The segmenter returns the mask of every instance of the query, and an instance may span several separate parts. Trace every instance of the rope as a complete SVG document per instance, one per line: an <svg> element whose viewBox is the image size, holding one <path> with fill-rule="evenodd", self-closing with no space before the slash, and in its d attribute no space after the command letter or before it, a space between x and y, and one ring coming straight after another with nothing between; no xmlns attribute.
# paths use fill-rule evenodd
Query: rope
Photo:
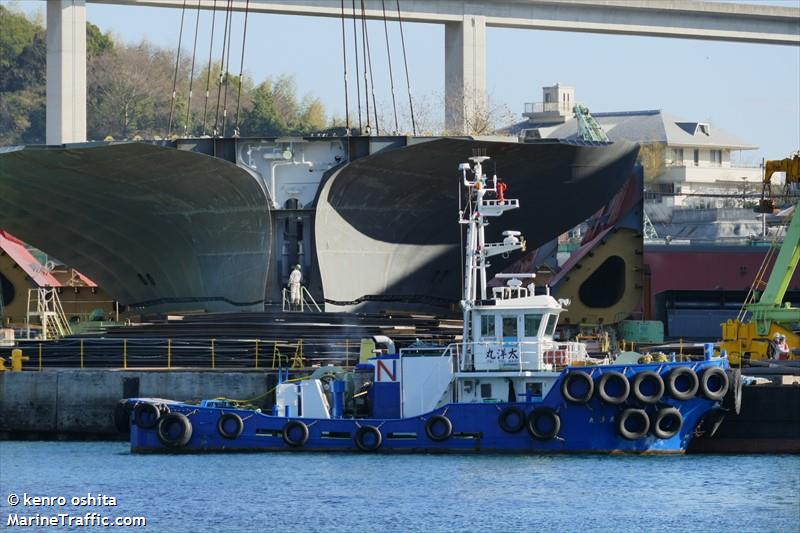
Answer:
<svg viewBox="0 0 800 533"><path fill-rule="evenodd" d="M355 0L352 0L353 24L354 48L355 52L356 72L356 77L358 78L359 69L357 32L356 17ZM361 111L360 88L360 82L356 79L358 110L359 134L360 136L362 133L362 118Z"/></svg>
<svg viewBox="0 0 800 533"><path fill-rule="evenodd" d="M371 134L369 102L368 72L367 59L366 32L366 27L365 29L366 22L364 6L364 1L360 0L361 6L362 43L362 54L364 66L365 99L366 130L367 135Z"/></svg>
<svg viewBox="0 0 800 533"><path fill-rule="evenodd" d="M191 107L193 84L194 73L196 54L197 42L199 23L201 0L198 0L197 8L195 29L193 49L192 59L189 82L189 93L188 97L186 121L184 129L184 136L188 136L188 133L191 115Z"/></svg>
<svg viewBox="0 0 800 533"><path fill-rule="evenodd" d="M186 0L183 0L183 4L181 12L181 19L179 33L179 39L177 49L173 83L173 89L169 117L167 138L171 137L173 115L175 107L177 82L180 58L184 20L186 3Z"/></svg>
<svg viewBox="0 0 800 533"><path fill-rule="evenodd" d="M250 0L247 0L245 10L244 27L243 31L242 46L240 66L240 71L238 88L235 123L234 133L234 137L239 137L240 133L239 127L240 119L240 105L241 93L243 82L243 66L245 54L245 50L247 31L247 26L249 11L249 6Z"/></svg>
<svg viewBox="0 0 800 533"><path fill-rule="evenodd" d="M218 83L218 91L214 125L214 138L219 135L218 125L219 127L219 113L221 100L223 79L225 67L225 55L227 43L229 42L227 35L229 26L229 20L231 13L231 4L232 0L227 0L226 11L226 15L224 24L223 45L221 56L221 62Z"/></svg>
<svg viewBox="0 0 800 533"><path fill-rule="evenodd" d="M350 136L349 107L348 88L347 63L345 29L345 23L344 0L341 0L341 15L342 37L343 66L344 68L344 85L345 109L346 135Z"/></svg>
<svg viewBox="0 0 800 533"><path fill-rule="evenodd" d="M412 124L412 131L414 136L416 136L416 127L411 93L410 78L408 68L406 51L402 21L399 0L396 0L398 18L400 30L404 64L407 83L407 87L409 104Z"/></svg>
<svg viewBox="0 0 800 533"><path fill-rule="evenodd" d="M206 129L207 111L210 87L211 69L211 64L213 45L214 40L215 20L217 0L214 0L213 6L212 17L211 31L209 51L207 71L207 81L205 93L205 99L203 115L202 136L206 136Z"/></svg>
<svg viewBox="0 0 800 533"><path fill-rule="evenodd" d="M228 401L239 404L246 404L258 400L267 396L276 390L279 386L275 386L264 393L255 397L247 399L235 399L224 397L219 397L213 399L215 400ZM302 381L306 380L310 378L310 376L303 376L303 377L288 379L283 381L282 383L286 383Z"/></svg>
<svg viewBox="0 0 800 533"><path fill-rule="evenodd" d="M374 79L371 62L371 56L367 21L364 8L364 0L362 0L362 11L364 32L366 43L366 56L369 67L369 74L371 91L373 103L373 112L375 120L375 124L376 134L380 134L379 122L377 112L377 107L374 90Z"/></svg>
<svg viewBox="0 0 800 533"><path fill-rule="evenodd" d="M231 14L228 31L228 36L226 64L225 79L224 84L225 84L223 104L222 127L222 137L225 137L227 117L227 106L228 90L230 82L230 57L231 49L232 27L233 18L232 1L231 2Z"/></svg>
<svg viewBox="0 0 800 533"><path fill-rule="evenodd" d="M394 86L393 79L393 73L388 32L388 27L385 4L385 0L381 0L382 3L383 17L388 63L390 78L390 83L392 100L394 117L395 129L394 133L396 134L399 130Z"/></svg>

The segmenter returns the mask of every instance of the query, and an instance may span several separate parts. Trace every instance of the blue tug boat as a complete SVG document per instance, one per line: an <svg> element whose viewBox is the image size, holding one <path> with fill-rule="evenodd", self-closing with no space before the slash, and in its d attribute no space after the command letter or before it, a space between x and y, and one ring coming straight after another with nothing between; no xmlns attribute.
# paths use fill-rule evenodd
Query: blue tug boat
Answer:
<svg viewBox="0 0 800 533"><path fill-rule="evenodd" d="M214 400L193 404L154 398L127 399L131 414L131 448L134 453L269 451L460 453L682 453L703 423L719 422L724 403L740 383L729 378L727 357L714 357L711 349L702 361L669 361L640 363L640 354L624 353L614 361L592 359L581 342L559 342L554 338L559 315L570 303L550 296L548 287L536 287L533 274L500 274L505 286L487 286L488 258L524 249L525 243L519 232L505 231L502 243L486 243L484 230L489 220L520 206L518 200L505 198L505 184L483 173L484 157L474 157L459 166L468 201L459 214L459 223L466 227L463 299L464 328L462 342L445 346L413 346L395 351L391 339L382 339L387 351L348 371L336 366L321 367L303 381L289 381L285 374L276 390L276 403L272 414L238 407L235 402Z"/></svg>

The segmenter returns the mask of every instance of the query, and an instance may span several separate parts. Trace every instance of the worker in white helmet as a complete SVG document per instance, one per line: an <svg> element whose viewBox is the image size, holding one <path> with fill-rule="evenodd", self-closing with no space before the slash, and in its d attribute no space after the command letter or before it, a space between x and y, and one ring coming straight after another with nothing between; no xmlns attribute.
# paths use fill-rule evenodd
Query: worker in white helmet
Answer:
<svg viewBox="0 0 800 533"><path fill-rule="evenodd" d="M302 278L301 267L298 263L294 268L290 275L288 284L290 291L290 299L291 305L295 308L300 308L301 304L301 286Z"/></svg>
<svg viewBox="0 0 800 533"><path fill-rule="evenodd" d="M786 338L782 333L779 332L774 335L775 343L775 359L782 360L789 359L790 352L788 344Z"/></svg>

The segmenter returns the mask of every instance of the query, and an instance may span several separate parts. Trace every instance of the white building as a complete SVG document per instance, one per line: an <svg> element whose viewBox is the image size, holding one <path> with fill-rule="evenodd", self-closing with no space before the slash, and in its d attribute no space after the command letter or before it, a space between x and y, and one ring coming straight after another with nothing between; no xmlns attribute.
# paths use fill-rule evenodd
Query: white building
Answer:
<svg viewBox="0 0 800 533"><path fill-rule="evenodd" d="M648 172L646 189L649 202L678 207L733 207L742 205L742 195L761 193L762 170L760 166L747 166L733 161L741 159L741 151L758 149L756 145L747 143L707 122L687 121L658 110L616 112L593 112L592 115L611 140L627 140L642 143L642 157L655 159L644 166ZM525 103L524 121L507 128L506 132L530 139L545 138L569 139L578 137L577 121L572 110L576 102L574 87L557 84L543 88L543 102Z"/></svg>

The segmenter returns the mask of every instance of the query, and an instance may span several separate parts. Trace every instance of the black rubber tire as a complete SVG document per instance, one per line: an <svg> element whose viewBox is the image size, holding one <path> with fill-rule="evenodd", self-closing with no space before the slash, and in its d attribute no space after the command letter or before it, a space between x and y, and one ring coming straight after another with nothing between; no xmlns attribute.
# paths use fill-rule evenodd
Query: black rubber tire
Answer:
<svg viewBox="0 0 800 533"><path fill-rule="evenodd" d="M617 427L618 431L622 437L628 440L637 440L643 438L648 432L650 428L650 421L644 409L630 408L624 410L620 415L617 421ZM634 416L639 418L642 428L638 431L634 431L627 429L626 424L629 419Z"/></svg>
<svg viewBox="0 0 800 533"><path fill-rule="evenodd" d="M722 408L740 415L741 410L742 390L743 383L742 380L741 370L737 368L734 369L729 369L727 372L729 379L729 385L728 390L722 402Z"/></svg>
<svg viewBox="0 0 800 533"><path fill-rule="evenodd" d="M630 394L630 383L626 376L622 373L617 371L609 371L604 373L598 381L597 392L600 399L607 404L616 405L624 403L628 398ZM606 391L606 386L611 380L616 380L624 384L623 386L624 392L617 396L613 396Z"/></svg>
<svg viewBox="0 0 800 533"><path fill-rule="evenodd" d="M294 448L299 448L305 445L309 438L309 430L307 425L303 422L299 420L289 420L284 426L282 432L282 438L287 445ZM301 434L301 438L297 439L292 437L292 432L295 428L300 430Z"/></svg>
<svg viewBox="0 0 800 533"><path fill-rule="evenodd" d="M725 371L719 367L711 367L704 370L701 375L700 382L700 390L703 396L708 399L714 401L722 400L725 396L729 387L729 380ZM711 390L709 383L715 377L722 381L722 386L715 390Z"/></svg>
<svg viewBox="0 0 800 533"><path fill-rule="evenodd" d="M526 417L524 411L518 407L510 406L502 410L498 418L498 423L501 429L507 433L519 433L525 427L526 421ZM516 417L517 423L513 424L509 423L509 419L512 415Z"/></svg>
<svg viewBox="0 0 800 533"><path fill-rule="evenodd" d="M151 429L157 426L162 415L162 411L157 405L146 402L140 402L135 405L133 409L134 422L139 428L146 429Z"/></svg>
<svg viewBox="0 0 800 533"><path fill-rule="evenodd" d="M443 415L433 415L426 421L425 428L426 434L431 441L442 442L450 438L453 432L453 425L449 418ZM440 433L435 432L435 426L440 425L444 426L444 431Z"/></svg>
<svg viewBox="0 0 800 533"><path fill-rule="evenodd" d="M179 448L185 446L191 438L192 434L192 425L187 416L181 413L165 413L159 420L157 430L158 439L166 446L174 448ZM176 437L172 435L170 429L176 425L182 430Z"/></svg>
<svg viewBox="0 0 800 533"><path fill-rule="evenodd" d="M675 399L683 401L693 398L697 393L699 386L699 379L694 371L689 367L683 366L679 366L670 371L666 382L666 386L668 394ZM688 378L692 385L686 390L679 390L678 385L678 380L684 377Z"/></svg>
<svg viewBox="0 0 800 533"><path fill-rule="evenodd" d="M560 429L561 422L558 414L553 409L546 407L540 407L533 410L527 417L527 427L528 431L533 438L542 441L546 441L556 437ZM544 432L538 430L538 421L544 417L550 418L552 426L550 431Z"/></svg>
<svg viewBox="0 0 800 533"><path fill-rule="evenodd" d="M244 428L244 423L241 417L235 413L224 413L218 418L217 427L218 433L224 438L231 440L235 440L240 436ZM235 428L233 431L228 431L225 426L231 422L229 421L233 421Z"/></svg>
<svg viewBox="0 0 800 533"><path fill-rule="evenodd" d="M637 400L646 404L654 404L661 400L665 391L665 385L663 380L657 372L653 371L644 371L636 374L632 382L632 391ZM641 390L642 383L646 380L654 380L657 384L657 391L655 394L649 395L644 394Z"/></svg>
<svg viewBox="0 0 800 533"><path fill-rule="evenodd" d="M658 411L653 418L651 425L653 435L660 439L668 439L673 437L679 433L683 426L683 418L679 410L673 407L668 407ZM669 424L666 429L662 427L665 423Z"/></svg>
<svg viewBox="0 0 800 533"><path fill-rule="evenodd" d="M377 450L382 445L382 435L380 431L377 427L365 425L358 429L355 435L355 444L361 451L370 452ZM374 441L370 443L364 440L368 434L374 436Z"/></svg>
<svg viewBox="0 0 800 533"><path fill-rule="evenodd" d="M561 391L564 398L571 403L580 404L585 404L590 400L594 392L594 382L588 373L581 371L572 371L566 375L562 383ZM571 393L569 389L572 384L579 380L584 382L586 386L586 393L581 396L576 396Z"/></svg>
<svg viewBox="0 0 800 533"><path fill-rule="evenodd" d="M133 406L126 398L118 401L113 410L113 418L115 427L120 434L126 435L130 433L131 425L131 417L133 410Z"/></svg>

